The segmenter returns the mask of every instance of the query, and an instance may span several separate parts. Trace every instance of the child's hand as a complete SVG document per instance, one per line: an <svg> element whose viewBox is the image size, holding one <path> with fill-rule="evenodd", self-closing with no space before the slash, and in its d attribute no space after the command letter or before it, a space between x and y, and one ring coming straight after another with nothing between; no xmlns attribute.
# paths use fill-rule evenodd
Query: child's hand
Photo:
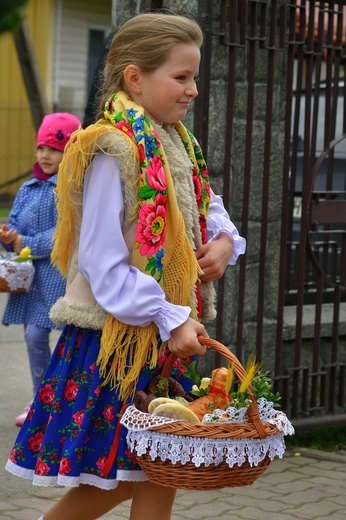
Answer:
<svg viewBox="0 0 346 520"><path fill-rule="evenodd" d="M6 225L2 225L0 228L0 240L3 244L8 245L12 244L16 238L18 234L18 232L17 231L13 229L9 229Z"/></svg>
<svg viewBox="0 0 346 520"><path fill-rule="evenodd" d="M203 282L208 282L216 280L222 277L227 266L233 251L233 241L225 234L221 234L217 240L209 242L203 245L197 250L196 255L199 265L204 274L199 278Z"/></svg>
<svg viewBox="0 0 346 520"><path fill-rule="evenodd" d="M197 339L198 335L206 336L209 337L203 325L191 318L188 318L188 320L178 327L171 331L171 337L168 341L168 347L171 352L180 358L185 358L195 354L200 355L204 355L206 351L206 347L200 344Z"/></svg>
<svg viewBox="0 0 346 520"><path fill-rule="evenodd" d="M19 254L23 246L23 236L17 233L17 235L13 242L13 248L15 252Z"/></svg>

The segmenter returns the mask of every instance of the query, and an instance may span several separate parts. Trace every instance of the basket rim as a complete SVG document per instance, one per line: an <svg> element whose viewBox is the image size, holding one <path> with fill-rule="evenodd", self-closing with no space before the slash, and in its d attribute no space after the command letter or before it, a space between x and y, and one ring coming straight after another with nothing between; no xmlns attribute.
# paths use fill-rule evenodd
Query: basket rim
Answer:
<svg viewBox="0 0 346 520"><path fill-rule="evenodd" d="M158 433L167 433L181 436L217 438L265 438L259 435L258 431L254 423L249 422L243 423L190 423L187 421L176 421L173 423L169 423L149 428L148 431L154 431ZM265 437L283 433L274 425L267 422L261 422L265 430Z"/></svg>
<svg viewBox="0 0 346 520"><path fill-rule="evenodd" d="M157 424L143 428L143 431L150 431L158 433L189 437L196 437L216 439L229 438L249 438L253 439L258 438L262 439L266 437L284 433L277 426L267 421L260 421L265 434L259 433L258 427L254 422L250 421L243 423L237 423L233 422L227 423L192 423L188 421L171 420L161 424ZM127 407L126 413L130 413L132 417L147 416L149 421L154 415L139 410L132 404ZM140 431L140 428L132 428ZM129 426L126 427L130 430Z"/></svg>

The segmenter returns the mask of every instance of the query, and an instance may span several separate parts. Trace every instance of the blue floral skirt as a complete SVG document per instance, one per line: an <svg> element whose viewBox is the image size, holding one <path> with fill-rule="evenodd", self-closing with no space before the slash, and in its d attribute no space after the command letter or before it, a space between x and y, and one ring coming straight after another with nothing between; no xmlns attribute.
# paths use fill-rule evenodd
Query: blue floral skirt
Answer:
<svg viewBox="0 0 346 520"><path fill-rule="evenodd" d="M123 405L116 392L107 385L103 386L96 361L99 353L101 332L84 329L69 325L65 328L60 337L40 388L36 395L26 420L19 433L6 466L7 470L20 477L32 479L33 484L45 486L53 485L76 486L83 484L94 485L103 489L114 489L120 480L133 481L142 481L147 479L137 462L135 457L127 448L126 439L127 429L121 425L119 443L115 459L110 471L105 475L104 468L113 443L119 414ZM167 356L168 351L160 357L156 370L143 367L136 390L143 390L156 374L160 372ZM182 366L177 362L171 373L187 391L191 388L192 382L184 378Z"/></svg>

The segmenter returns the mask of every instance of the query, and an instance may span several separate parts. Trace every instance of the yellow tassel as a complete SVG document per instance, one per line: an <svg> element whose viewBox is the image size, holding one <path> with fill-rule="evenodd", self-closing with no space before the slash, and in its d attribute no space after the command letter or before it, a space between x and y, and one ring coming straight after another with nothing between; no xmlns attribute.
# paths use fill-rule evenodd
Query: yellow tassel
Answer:
<svg viewBox="0 0 346 520"><path fill-rule="evenodd" d="M239 390L240 393L244 393L248 388L252 381L255 376L260 368L262 364L263 363L257 362L256 361L255 353L248 358L248 360L246 366L246 373L244 378L240 385Z"/></svg>
<svg viewBox="0 0 346 520"><path fill-rule="evenodd" d="M234 375L234 371L232 365L229 364L228 369L226 380L225 390L227 395L229 395L233 383Z"/></svg>

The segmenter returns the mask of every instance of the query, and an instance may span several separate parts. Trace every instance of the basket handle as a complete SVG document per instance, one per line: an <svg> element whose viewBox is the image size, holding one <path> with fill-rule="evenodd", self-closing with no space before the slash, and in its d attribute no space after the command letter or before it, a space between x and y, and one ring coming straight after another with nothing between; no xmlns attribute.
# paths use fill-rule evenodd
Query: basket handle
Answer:
<svg viewBox="0 0 346 520"><path fill-rule="evenodd" d="M221 343L211 338L203 336L197 336L198 341L208 349L214 349L226 358L232 365L235 373L240 381L241 381L245 378L247 374L244 368L236 356L225 346ZM249 406L247 411L248 413L249 422L253 423L257 431L260 438L265 438L267 435L265 428L259 416L258 407L256 406ZM171 353L165 363L162 373L162 377L168 377L177 358L175 354ZM251 383L248 388L251 394L251 399L254 405L257 405L257 400Z"/></svg>
<svg viewBox="0 0 346 520"><path fill-rule="evenodd" d="M247 374L245 370L240 362L236 356L225 346L221 343L211 338L203 336L197 336L199 343L203 345L208 349L214 349L219 353L232 364L235 373L241 382ZM162 373L162 377L168 377L172 369L175 362L178 358L175 354L171 353L168 357L163 368ZM249 385L250 394L254 394L253 388Z"/></svg>
<svg viewBox="0 0 346 520"><path fill-rule="evenodd" d="M243 366L235 355L225 346L221 343L211 338L202 336L198 336L197 338L199 342L203 345L208 349L214 349L230 362L233 368L235 373L241 382L247 375L247 374ZM250 383L249 388L250 392L253 396L256 403L257 402L252 385Z"/></svg>

